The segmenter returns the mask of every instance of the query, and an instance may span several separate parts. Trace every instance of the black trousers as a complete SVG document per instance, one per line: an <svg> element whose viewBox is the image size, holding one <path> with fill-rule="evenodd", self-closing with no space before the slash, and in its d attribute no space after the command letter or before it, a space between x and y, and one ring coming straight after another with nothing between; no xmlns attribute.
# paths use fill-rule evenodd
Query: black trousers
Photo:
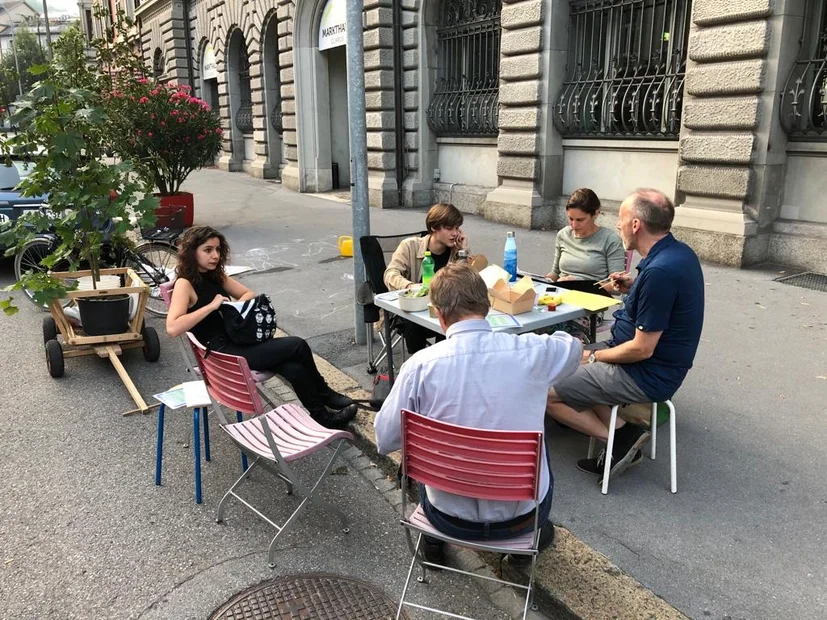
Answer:
<svg viewBox="0 0 827 620"><path fill-rule="evenodd" d="M402 319L401 324L402 332L408 353L413 354L427 347L428 345L427 338L435 337L435 343L444 340L444 336L438 334L426 328L407 320Z"/></svg>
<svg viewBox="0 0 827 620"><path fill-rule="evenodd" d="M216 350L233 355L244 357L252 370L276 372L289 382L302 404L308 409L323 406L322 394L326 393L329 389L326 382L317 369L310 347L306 341L299 337L282 337L271 339L262 343L245 346L228 343Z"/></svg>

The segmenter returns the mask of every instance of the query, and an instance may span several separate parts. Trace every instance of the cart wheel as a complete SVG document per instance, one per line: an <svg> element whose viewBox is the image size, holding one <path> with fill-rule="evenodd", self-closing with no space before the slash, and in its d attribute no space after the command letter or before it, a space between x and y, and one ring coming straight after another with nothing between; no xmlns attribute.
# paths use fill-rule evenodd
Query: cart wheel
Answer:
<svg viewBox="0 0 827 620"><path fill-rule="evenodd" d="M50 316L43 318L42 325L44 344L51 340L56 340L58 332L55 320Z"/></svg>
<svg viewBox="0 0 827 620"><path fill-rule="evenodd" d="M63 350L61 344L55 339L46 341L45 348L47 365L50 375L54 378L62 377L64 373L64 363Z"/></svg>
<svg viewBox="0 0 827 620"><path fill-rule="evenodd" d="M143 353L146 360L150 362L156 362L160 356L160 345L159 338L155 329L149 326L144 326L141 332L142 334L144 344L143 349Z"/></svg>

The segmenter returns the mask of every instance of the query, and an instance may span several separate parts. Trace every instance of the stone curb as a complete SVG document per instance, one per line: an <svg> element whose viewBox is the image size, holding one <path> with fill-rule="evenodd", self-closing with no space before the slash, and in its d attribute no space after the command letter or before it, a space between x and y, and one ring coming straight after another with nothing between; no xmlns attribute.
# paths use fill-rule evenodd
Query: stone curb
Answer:
<svg viewBox="0 0 827 620"><path fill-rule="evenodd" d="M541 612L557 620L688 620L686 616L616 566L604 555L592 549L563 527L557 525L554 544L538 557L535 576L535 602ZM399 454L381 455L377 452L373 425L374 413L360 409L351 426L359 449L346 451L346 457L353 467L368 478L397 512L401 512L401 495L393 479L399 463ZM480 555L465 548L449 551L453 565L490 576L500 569L505 579L520 580L528 575L493 556ZM324 359L314 354L318 368L333 389L357 399L366 399L371 396L356 381ZM513 616L522 615L522 604L512 589L480 579L493 604ZM279 385L274 391L280 401L296 399L287 386Z"/></svg>

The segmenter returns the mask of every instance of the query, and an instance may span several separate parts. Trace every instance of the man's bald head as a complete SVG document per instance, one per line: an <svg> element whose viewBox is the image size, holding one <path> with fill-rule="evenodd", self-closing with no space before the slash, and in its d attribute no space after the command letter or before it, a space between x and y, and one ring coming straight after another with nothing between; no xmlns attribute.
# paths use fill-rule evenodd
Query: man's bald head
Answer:
<svg viewBox="0 0 827 620"><path fill-rule="evenodd" d="M661 192L655 189L639 189L629 197L633 216L641 221L648 233L655 235L661 235L669 232L674 218L675 208L671 200Z"/></svg>

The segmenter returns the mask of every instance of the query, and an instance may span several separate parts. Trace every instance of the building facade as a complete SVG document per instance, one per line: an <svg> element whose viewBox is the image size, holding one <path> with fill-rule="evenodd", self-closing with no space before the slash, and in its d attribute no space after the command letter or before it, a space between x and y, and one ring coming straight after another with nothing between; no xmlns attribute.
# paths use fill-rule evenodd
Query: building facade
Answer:
<svg viewBox="0 0 827 620"><path fill-rule="evenodd" d="M708 260L739 266L768 260L827 271L827 0L397 0L365 0L363 17L370 204L375 207L424 206L438 200L452 202L464 211L521 227L558 227L565 224L565 197L582 185L596 190L610 216L624 196L638 187L654 187L673 197L678 207L674 230ZM286 187L302 192L321 192L350 184L343 0L144 0L132 10L139 23L144 56L158 78L188 83L220 113L225 137L219 164L223 169L281 180Z"/></svg>

